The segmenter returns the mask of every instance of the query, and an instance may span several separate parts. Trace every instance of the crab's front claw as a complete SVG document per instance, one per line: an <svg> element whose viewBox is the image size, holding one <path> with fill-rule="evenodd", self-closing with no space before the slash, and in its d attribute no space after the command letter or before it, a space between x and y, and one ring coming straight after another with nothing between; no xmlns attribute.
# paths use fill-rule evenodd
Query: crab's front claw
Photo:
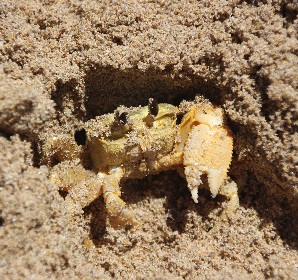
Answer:
<svg viewBox="0 0 298 280"><path fill-rule="evenodd" d="M214 107L208 102L203 102L198 105L193 103L188 112L183 118L178 130L178 137L179 141L176 142L175 151L174 155L182 160L185 170L185 175L194 201L198 203L198 189L202 182L201 175L206 174L212 196L215 197L218 193L227 175L227 172L232 158L233 140L228 130L224 125L222 108Z"/></svg>
<svg viewBox="0 0 298 280"><path fill-rule="evenodd" d="M103 180L98 178L94 173L90 171L85 169L79 162L70 162L66 161L61 163L53 168L50 177L50 181L54 186L58 186L60 190L67 192L68 194L66 199L68 207L70 213L80 212L82 208L87 206L102 194Z"/></svg>
<svg viewBox="0 0 298 280"><path fill-rule="evenodd" d="M202 174L207 174L208 182L212 196L215 197L217 194L226 177L231 160L233 143L232 138L229 134L226 129L222 128L211 129L208 125L202 124L194 126L189 134L187 141L184 148L183 163L185 167L185 173L189 188L192 194L193 201L197 202L198 196L197 191L202 182L201 177Z"/></svg>

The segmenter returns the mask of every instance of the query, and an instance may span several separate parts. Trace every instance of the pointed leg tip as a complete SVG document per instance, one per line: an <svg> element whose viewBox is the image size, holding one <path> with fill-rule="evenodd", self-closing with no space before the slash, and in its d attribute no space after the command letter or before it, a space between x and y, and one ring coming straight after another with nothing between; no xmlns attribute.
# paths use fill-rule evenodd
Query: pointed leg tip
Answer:
<svg viewBox="0 0 298 280"><path fill-rule="evenodd" d="M125 227L129 225L134 227L136 226L140 226L141 224L139 221L134 218L130 212L129 211L128 215L117 216L117 217L109 215L109 221L111 226L116 229L120 229Z"/></svg>
<svg viewBox="0 0 298 280"><path fill-rule="evenodd" d="M192 189L191 192L192 198L195 203L198 203L198 187L196 187Z"/></svg>

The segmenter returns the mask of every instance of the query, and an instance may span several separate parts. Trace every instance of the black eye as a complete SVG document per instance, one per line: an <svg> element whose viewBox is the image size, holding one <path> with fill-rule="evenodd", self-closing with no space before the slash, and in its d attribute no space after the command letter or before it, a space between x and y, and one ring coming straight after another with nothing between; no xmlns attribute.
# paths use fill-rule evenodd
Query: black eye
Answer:
<svg viewBox="0 0 298 280"><path fill-rule="evenodd" d="M86 140L87 138L85 129L83 127L83 129L76 131L75 130L74 136L75 140L78 145L84 145L86 144Z"/></svg>
<svg viewBox="0 0 298 280"><path fill-rule="evenodd" d="M149 113L150 115L157 116L158 114L158 104L156 100L157 99L151 98L149 98L148 107Z"/></svg>
<svg viewBox="0 0 298 280"><path fill-rule="evenodd" d="M127 119L128 113L126 112L122 112L119 116L119 121L121 125L125 125L127 123Z"/></svg>
<svg viewBox="0 0 298 280"><path fill-rule="evenodd" d="M116 111L115 114L115 120L114 118L115 124L125 125L127 123L127 119L128 113L126 112L122 112L120 115L119 111Z"/></svg>

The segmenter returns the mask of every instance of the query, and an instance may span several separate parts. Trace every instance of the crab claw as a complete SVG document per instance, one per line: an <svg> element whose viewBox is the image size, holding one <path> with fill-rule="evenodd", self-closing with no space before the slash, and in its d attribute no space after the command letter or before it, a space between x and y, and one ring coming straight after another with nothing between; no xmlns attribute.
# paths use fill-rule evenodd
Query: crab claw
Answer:
<svg viewBox="0 0 298 280"><path fill-rule="evenodd" d="M232 153L232 138L230 137L225 129L220 129L212 130L206 125L201 124L193 127L190 133L184 149L184 156L183 163L185 167L185 173L189 188L192 194L193 199L196 203L198 195L197 191L202 182L201 177L202 174L207 174L208 181L211 193L214 198L217 195L219 190L225 179L231 159Z"/></svg>
<svg viewBox="0 0 298 280"><path fill-rule="evenodd" d="M198 201L198 188L202 183L201 176L206 173L212 197L215 197L218 193L220 188L225 180L232 156L233 144L233 140L227 129L223 127L223 114L221 109L206 105L199 107L193 107L185 117L180 126L179 131L181 136L183 148L183 164L185 168L185 175L188 183L188 187L191 192L193 200L197 203Z"/></svg>
<svg viewBox="0 0 298 280"><path fill-rule="evenodd" d="M103 180L98 178L94 173L90 171L85 169L78 161L76 162L65 161L55 166L52 170L50 178L51 183L55 186L59 187L59 189L68 193L67 197L65 199L66 205L68 210L70 214L81 213L83 208L87 206L102 194L103 190Z"/></svg>

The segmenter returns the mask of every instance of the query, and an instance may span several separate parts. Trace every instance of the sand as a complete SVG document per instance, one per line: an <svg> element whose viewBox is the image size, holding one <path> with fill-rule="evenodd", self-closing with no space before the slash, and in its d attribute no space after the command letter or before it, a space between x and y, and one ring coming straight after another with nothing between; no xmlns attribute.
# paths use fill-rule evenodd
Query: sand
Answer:
<svg viewBox="0 0 298 280"><path fill-rule="evenodd" d="M0 248L0 279L137 279L298 279L297 161L298 47L298 1L171 1L87 1L4 1L0 5ZM154 97L159 101L178 105L183 99L193 100L197 94L224 108L235 143L232 166L229 174L239 186L240 206L230 221L222 221L219 216L226 203L225 197L211 198L210 192L201 190L198 205L192 201L184 179L173 171L124 182L122 189L122 196L129 208L142 223L139 227L114 230L107 221L103 199L99 198L75 217L70 217L66 208L63 194L51 185L49 178L51 166L42 160L40 154L41 138L56 131L74 133L86 121L98 115L111 112L120 105L131 106L146 105L149 97Z"/></svg>

